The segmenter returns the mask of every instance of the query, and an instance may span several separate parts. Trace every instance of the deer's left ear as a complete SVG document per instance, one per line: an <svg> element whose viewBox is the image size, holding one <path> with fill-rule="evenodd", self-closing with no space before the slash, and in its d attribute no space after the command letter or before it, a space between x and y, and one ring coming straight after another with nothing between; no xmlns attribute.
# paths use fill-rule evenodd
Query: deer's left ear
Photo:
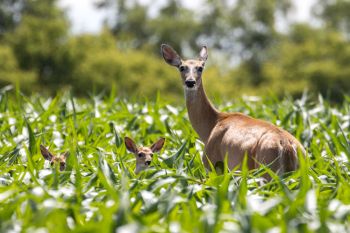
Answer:
<svg viewBox="0 0 350 233"><path fill-rule="evenodd" d="M208 53L207 48L206 46L202 46L202 47L199 54L199 58L200 60L205 62L206 61L208 57Z"/></svg>
<svg viewBox="0 0 350 233"><path fill-rule="evenodd" d="M40 149L41 153L45 159L51 161L53 157L53 156L48 150L45 146L41 145L40 144Z"/></svg>
<svg viewBox="0 0 350 233"><path fill-rule="evenodd" d="M161 138L151 146L152 153L153 152L157 152L161 150L164 145L165 141L165 138Z"/></svg>

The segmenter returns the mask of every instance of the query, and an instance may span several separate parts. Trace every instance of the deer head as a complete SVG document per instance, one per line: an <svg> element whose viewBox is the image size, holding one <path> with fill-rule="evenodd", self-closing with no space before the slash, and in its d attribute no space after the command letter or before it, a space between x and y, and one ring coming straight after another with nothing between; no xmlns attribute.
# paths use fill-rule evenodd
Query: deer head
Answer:
<svg viewBox="0 0 350 233"><path fill-rule="evenodd" d="M164 60L170 65L174 66L178 68L181 75L184 87L186 91L197 90L200 85L202 83L201 79L203 70L207 59L208 58L207 47L205 46L202 47L199 53L198 59L183 60L174 49L170 46L166 44L161 44L161 50Z"/></svg>
<svg viewBox="0 0 350 233"><path fill-rule="evenodd" d="M129 137L125 137L124 139L127 150L135 155L136 159L136 167L135 172L137 175L140 171L144 170L150 166L152 160L153 154L154 153L159 152L164 145L165 139L166 138L161 138L156 142L149 147L137 147L133 140Z"/></svg>
<svg viewBox="0 0 350 233"><path fill-rule="evenodd" d="M60 171L64 171L66 167L66 160L69 154L69 152L66 152L62 154L57 156L52 154L47 148L42 145L40 145L40 149L42 156L43 154L44 159L49 161L51 166L58 165L59 165Z"/></svg>

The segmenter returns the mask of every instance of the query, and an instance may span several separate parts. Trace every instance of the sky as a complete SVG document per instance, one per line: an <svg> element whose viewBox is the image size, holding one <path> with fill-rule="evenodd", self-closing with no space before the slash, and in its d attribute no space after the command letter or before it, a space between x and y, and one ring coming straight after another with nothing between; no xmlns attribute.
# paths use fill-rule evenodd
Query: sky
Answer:
<svg viewBox="0 0 350 233"><path fill-rule="evenodd" d="M107 10L97 10L93 4L95 0L59 0L59 6L63 7L66 11L67 15L71 22L71 30L74 34L89 33L97 33L101 30L104 20L108 14L112 14ZM297 9L291 17L293 21L298 22L306 22L310 20L310 9L313 4L316 0L294 0ZM183 1L184 4L190 7L194 8L200 4L201 0L192 0L190 1ZM283 22L279 24L277 22L277 28L283 31ZM157 3L159 6L167 0L158 0ZM152 0L140 0L145 3L149 3L153 1Z"/></svg>

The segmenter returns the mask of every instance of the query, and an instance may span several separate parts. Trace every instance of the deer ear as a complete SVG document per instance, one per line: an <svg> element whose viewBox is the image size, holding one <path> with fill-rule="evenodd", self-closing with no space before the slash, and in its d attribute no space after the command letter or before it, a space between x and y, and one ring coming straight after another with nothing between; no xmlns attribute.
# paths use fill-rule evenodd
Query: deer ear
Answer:
<svg viewBox="0 0 350 233"><path fill-rule="evenodd" d="M164 145L165 141L165 138L161 138L151 146L152 153L153 152L157 152L161 150Z"/></svg>
<svg viewBox="0 0 350 233"><path fill-rule="evenodd" d="M40 149L41 153L45 159L51 161L53 157L53 156L47 149L47 148L42 145L40 145Z"/></svg>
<svg viewBox="0 0 350 233"><path fill-rule="evenodd" d="M208 53L207 48L206 46L202 46L202 47L199 54L199 58L200 60L205 62L206 61L208 57Z"/></svg>
<svg viewBox="0 0 350 233"><path fill-rule="evenodd" d="M161 45L161 50L164 60L169 64L173 66L179 67L181 64L181 59L179 55L177 53L171 46L164 44Z"/></svg>
<svg viewBox="0 0 350 233"><path fill-rule="evenodd" d="M63 156L66 160L69 155L70 154L68 150L67 152L65 152L60 156Z"/></svg>
<svg viewBox="0 0 350 233"><path fill-rule="evenodd" d="M124 139L125 145L128 151L133 153L137 153L137 147L136 145L132 139L128 137L125 137Z"/></svg>

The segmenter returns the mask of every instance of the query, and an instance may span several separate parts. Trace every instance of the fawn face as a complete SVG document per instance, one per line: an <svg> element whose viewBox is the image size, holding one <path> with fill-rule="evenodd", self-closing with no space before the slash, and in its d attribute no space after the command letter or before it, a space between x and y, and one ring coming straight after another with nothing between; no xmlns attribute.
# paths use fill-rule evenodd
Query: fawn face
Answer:
<svg viewBox="0 0 350 233"><path fill-rule="evenodd" d="M59 165L60 171L64 171L66 167L66 160L69 154L69 152L66 152L60 155L56 156L51 153L47 148L42 145L40 145L40 149L41 153L45 159L49 161L51 166L58 165Z"/></svg>
<svg viewBox="0 0 350 233"><path fill-rule="evenodd" d="M178 68L180 72L185 90L187 91L196 90L201 84L201 80L202 74L208 55L206 46L203 46L199 54L198 60L182 60L181 58L173 48L166 44L162 44L161 49L164 60L169 64Z"/></svg>
<svg viewBox="0 0 350 233"><path fill-rule="evenodd" d="M125 137L124 139L127 150L135 155L136 159L136 167L135 172L137 175L140 171L144 170L150 166L152 160L153 154L154 153L160 151L164 144L165 140L165 138L161 138L156 142L149 147L137 147L133 140L131 138Z"/></svg>

